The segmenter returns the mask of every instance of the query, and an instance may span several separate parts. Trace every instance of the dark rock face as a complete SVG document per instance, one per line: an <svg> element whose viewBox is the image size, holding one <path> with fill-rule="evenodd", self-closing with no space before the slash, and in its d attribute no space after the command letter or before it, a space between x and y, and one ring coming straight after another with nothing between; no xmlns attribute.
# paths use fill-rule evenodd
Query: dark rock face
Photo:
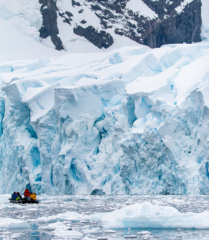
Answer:
<svg viewBox="0 0 209 240"><path fill-rule="evenodd" d="M64 49L62 43L62 42L58 36L59 32L57 25L57 9L56 2L53 0L39 0L39 3L42 4L41 9L41 13L43 17L43 22L42 26L40 30L40 37L42 38L46 38L50 36L52 41L55 46L56 50L60 50Z"/></svg>
<svg viewBox="0 0 209 240"><path fill-rule="evenodd" d="M80 23L84 24L87 23L85 20L82 20Z"/></svg>
<svg viewBox="0 0 209 240"><path fill-rule="evenodd" d="M108 48L113 44L114 40L113 36L111 36L112 32L118 35L125 36L141 44L143 44L153 48L159 47L166 44L201 42L201 27L202 23L201 16L201 0L194 0L187 4L186 5L185 0L142 0L153 13L156 16L150 17L142 12L134 12L134 10L128 9L127 4L130 0L86 0L84 3L78 0L69 0L69 2L80 17L81 17L88 7L89 18L84 17L78 22L76 22L76 17L71 12L58 8L59 0L38 0L42 3L41 12L43 16L43 25L40 31L40 36L44 38L51 36L52 41L58 50L64 49L60 38L56 35L60 32L57 27L57 14L63 18L63 22L68 24L72 27L75 34L83 37L99 48ZM89 8L93 15L96 15L100 23L100 26L92 24L91 20L91 14L89 14ZM177 7L181 7L183 11L178 11ZM81 24L85 24L86 28L82 28Z"/></svg>
<svg viewBox="0 0 209 240"><path fill-rule="evenodd" d="M101 195L99 196L104 195L105 195L105 191L104 193L102 189L94 189L91 194L92 195Z"/></svg>
<svg viewBox="0 0 209 240"><path fill-rule="evenodd" d="M78 0L78 2L77 2L73 0L72 0L72 4L73 8L75 6L81 6Z"/></svg>
<svg viewBox="0 0 209 240"><path fill-rule="evenodd" d="M201 0L195 0L189 4L185 6L184 10L179 15L174 9L179 5L182 0L178 0L170 4L165 4L165 0L160 0L157 5L155 1L155 6L151 0L143 0L151 9L157 13L159 17L159 21L153 20L155 21L150 22L151 25L148 31L141 35L143 39L141 43L142 43L151 47L159 47L165 44L181 43L186 42L186 43L199 42L201 41L201 36L200 38L202 21L201 18Z"/></svg>
<svg viewBox="0 0 209 240"><path fill-rule="evenodd" d="M97 3L102 5L104 7L108 9L110 9L114 11L119 14L124 14L123 10L124 10L126 6L127 0L116 0L112 1L102 0L95 0L97 1L91 0L87 0L90 2L97 2Z"/></svg>
<svg viewBox="0 0 209 240"><path fill-rule="evenodd" d="M104 31L97 32L95 28L91 26L84 28L80 26L76 27L78 28L74 28L74 33L80 36L82 36L84 37L96 46L101 49L103 47L107 49L109 47L113 44L113 40L112 36L108 33Z"/></svg>
<svg viewBox="0 0 209 240"><path fill-rule="evenodd" d="M96 15L100 18L102 24L105 29L113 27L115 23L123 22L123 27L114 29L116 34L123 35L139 43L150 46L152 48L159 47L165 44L182 43L184 42L189 43L202 41L200 36L202 20L201 19L201 0L195 0L185 6L184 10L180 14L174 9L179 6L183 0L178 0L167 2L163 0L154 1L150 0L143 0L143 2L159 16L157 18L151 19L138 13L134 12L125 8L128 0L119 1L111 1L112 5L104 0L94 0L96 1L88 0L92 2L91 9L96 11ZM120 14L115 15L113 11ZM105 9L99 6L106 7ZM135 24L132 24L134 20Z"/></svg>
<svg viewBox="0 0 209 240"><path fill-rule="evenodd" d="M60 16L65 19L62 21L65 23L69 23L67 24L71 25L73 14L71 12L67 11L63 12L59 11L59 16Z"/></svg>

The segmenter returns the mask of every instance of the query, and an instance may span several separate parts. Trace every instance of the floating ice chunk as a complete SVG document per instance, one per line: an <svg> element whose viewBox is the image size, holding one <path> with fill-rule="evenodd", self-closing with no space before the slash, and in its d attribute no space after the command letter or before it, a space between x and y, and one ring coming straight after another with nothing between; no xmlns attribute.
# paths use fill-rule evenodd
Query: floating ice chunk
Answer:
<svg viewBox="0 0 209 240"><path fill-rule="evenodd" d="M125 236L123 237L125 238L137 238L137 235L127 235Z"/></svg>
<svg viewBox="0 0 209 240"><path fill-rule="evenodd" d="M66 239L72 238L79 239L83 237L83 234L81 232L77 231L54 231L53 234L54 236L62 238L68 238Z"/></svg>
<svg viewBox="0 0 209 240"><path fill-rule="evenodd" d="M79 221L81 220L83 215L80 214L76 212L65 212L67 213L63 213L55 215L48 217L42 217L37 219L37 222L43 222L54 223L58 221Z"/></svg>
<svg viewBox="0 0 209 240"><path fill-rule="evenodd" d="M0 228L16 229L25 229L30 227L30 225L26 222L18 219L6 218L0 218Z"/></svg>
<svg viewBox="0 0 209 240"><path fill-rule="evenodd" d="M91 229L86 229L82 230L82 233L86 235L87 234L91 233L98 234L102 234L103 232L102 233L101 228L95 228Z"/></svg>
<svg viewBox="0 0 209 240"><path fill-rule="evenodd" d="M15 233L11 235L11 239L19 239L17 238L21 239L22 236L23 238L24 233Z"/></svg>
<svg viewBox="0 0 209 240"><path fill-rule="evenodd" d="M38 227L41 229L48 230L55 230L52 232L54 236L68 238L66 239L73 238L80 238L84 235L83 234L77 231L71 230L73 229L69 227L69 223L67 222L63 222L57 221L59 222L51 223L46 226L42 226Z"/></svg>
<svg viewBox="0 0 209 240"><path fill-rule="evenodd" d="M151 235L151 232L147 231L140 231L142 232L137 232L137 235Z"/></svg>
<svg viewBox="0 0 209 240"><path fill-rule="evenodd" d="M125 207L119 210L116 210L110 213L108 213L103 217L101 221L104 228L109 228L109 227L117 229L118 228L129 228L127 227L136 228L168 228L175 229L179 228L188 229L209 229L209 212L207 211L200 213L194 213L190 212L186 213L181 213L176 209L172 207L164 206L155 206L148 202L140 204L136 204Z"/></svg>
<svg viewBox="0 0 209 240"><path fill-rule="evenodd" d="M106 213L99 212L101 213L96 213L89 216L89 218L93 220L94 221L98 221L102 219L103 216L104 218L105 214Z"/></svg>
<svg viewBox="0 0 209 240"><path fill-rule="evenodd" d="M113 230L106 230L105 233L115 233L117 231Z"/></svg>
<svg viewBox="0 0 209 240"><path fill-rule="evenodd" d="M56 230L60 229L58 230L64 230L62 229L66 230L70 227L68 225L67 227L64 223L66 222L62 222L58 221L57 222L51 223L46 226L41 226L38 228L42 229L51 230L57 229Z"/></svg>

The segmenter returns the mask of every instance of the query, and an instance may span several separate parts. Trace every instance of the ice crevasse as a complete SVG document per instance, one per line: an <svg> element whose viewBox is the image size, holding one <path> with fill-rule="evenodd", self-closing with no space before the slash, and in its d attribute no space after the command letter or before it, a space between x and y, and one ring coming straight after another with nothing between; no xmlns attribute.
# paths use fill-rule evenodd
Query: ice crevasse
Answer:
<svg viewBox="0 0 209 240"><path fill-rule="evenodd" d="M0 63L1 92L0 110L0 193L9 193L15 190L22 191L26 187L37 193L56 194L89 194L98 189L107 194L209 194L209 156L208 152L209 142L209 43L203 43L195 44L169 45L154 50L144 46L134 47L126 47L108 52L85 54L72 54L54 58Z"/></svg>

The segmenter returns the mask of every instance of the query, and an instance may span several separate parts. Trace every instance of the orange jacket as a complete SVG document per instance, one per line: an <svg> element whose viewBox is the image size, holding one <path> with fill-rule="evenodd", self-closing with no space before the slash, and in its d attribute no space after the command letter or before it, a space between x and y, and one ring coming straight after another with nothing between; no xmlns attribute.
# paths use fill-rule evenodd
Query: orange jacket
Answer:
<svg viewBox="0 0 209 240"><path fill-rule="evenodd" d="M30 197L32 200L36 200L36 194L34 193L33 192L30 196Z"/></svg>

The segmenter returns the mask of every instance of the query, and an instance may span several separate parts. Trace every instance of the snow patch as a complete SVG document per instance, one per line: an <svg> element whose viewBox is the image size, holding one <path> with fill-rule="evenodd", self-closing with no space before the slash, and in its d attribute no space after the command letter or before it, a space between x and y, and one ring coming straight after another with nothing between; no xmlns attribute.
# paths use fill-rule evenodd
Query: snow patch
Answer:
<svg viewBox="0 0 209 240"><path fill-rule="evenodd" d="M131 0L127 2L126 7L134 12L139 12L141 16L149 17L151 19L157 18L158 17L156 13L149 8L142 0Z"/></svg>

